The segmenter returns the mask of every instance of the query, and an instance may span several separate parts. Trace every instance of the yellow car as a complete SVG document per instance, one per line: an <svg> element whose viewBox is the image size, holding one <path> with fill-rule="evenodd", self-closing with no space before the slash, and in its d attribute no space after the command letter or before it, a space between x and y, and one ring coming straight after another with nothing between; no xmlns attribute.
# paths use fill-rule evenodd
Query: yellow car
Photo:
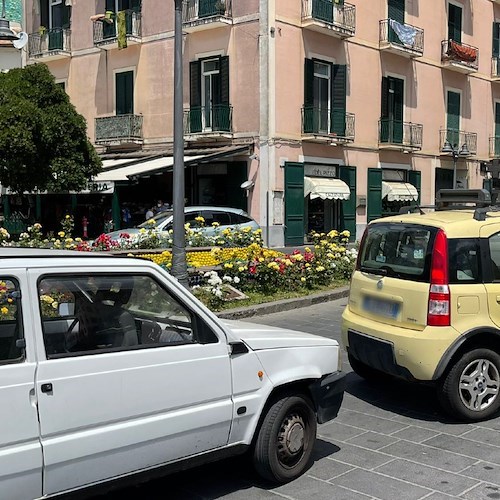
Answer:
<svg viewBox="0 0 500 500"><path fill-rule="evenodd" d="M454 417L466 421L479 421L497 414L500 407L500 207L491 205L490 193L484 190L444 190L439 193L436 211L412 213L380 219L369 224L361 241L356 269L352 278L348 304L343 314L342 341L354 372L366 379L373 379L385 374L412 381L436 384L441 405Z"/></svg>

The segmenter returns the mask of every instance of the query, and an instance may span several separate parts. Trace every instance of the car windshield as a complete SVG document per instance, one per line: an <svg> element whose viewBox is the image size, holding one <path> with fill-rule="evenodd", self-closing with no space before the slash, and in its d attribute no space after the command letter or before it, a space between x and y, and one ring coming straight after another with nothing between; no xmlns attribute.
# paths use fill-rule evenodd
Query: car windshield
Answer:
<svg viewBox="0 0 500 500"><path fill-rule="evenodd" d="M169 217L173 215L173 211L164 211L157 214L150 219L140 224L138 227L141 228L146 228L151 227L151 225L150 220L153 220L155 224L153 225L157 226L163 222Z"/></svg>
<svg viewBox="0 0 500 500"><path fill-rule="evenodd" d="M430 262L433 242L436 230L434 228L407 224L388 224L382 223L369 226L368 231L361 249L360 270L363 272L410 279L417 281L427 281L429 276Z"/></svg>

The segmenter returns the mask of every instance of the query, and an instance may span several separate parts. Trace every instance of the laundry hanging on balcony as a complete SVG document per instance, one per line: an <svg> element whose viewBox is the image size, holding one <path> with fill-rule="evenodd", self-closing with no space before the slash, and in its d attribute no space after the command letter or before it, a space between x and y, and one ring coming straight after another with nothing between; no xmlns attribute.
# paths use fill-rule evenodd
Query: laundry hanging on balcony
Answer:
<svg viewBox="0 0 500 500"><path fill-rule="evenodd" d="M118 49L122 49L127 47L126 24L126 11L119 11L117 14L117 35Z"/></svg>
<svg viewBox="0 0 500 500"><path fill-rule="evenodd" d="M390 18L390 25L396 34L399 39L405 46L412 47L415 45L416 36L417 32L415 28L411 26L402 24Z"/></svg>
<svg viewBox="0 0 500 500"><path fill-rule="evenodd" d="M454 59L457 59L464 62L475 62L477 58L477 49L467 46L462 45L450 39L448 48L447 55Z"/></svg>

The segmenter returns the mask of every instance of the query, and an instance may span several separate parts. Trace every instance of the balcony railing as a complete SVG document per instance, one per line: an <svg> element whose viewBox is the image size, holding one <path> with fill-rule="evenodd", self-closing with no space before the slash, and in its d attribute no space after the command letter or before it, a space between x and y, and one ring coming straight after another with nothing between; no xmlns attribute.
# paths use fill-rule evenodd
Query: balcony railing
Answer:
<svg viewBox="0 0 500 500"><path fill-rule="evenodd" d="M227 23L232 20L232 0L188 0L183 3L183 14L182 18L184 24L205 25L220 21Z"/></svg>
<svg viewBox="0 0 500 500"><path fill-rule="evenodd" d="M475 47L462 43L457 42L453 40L442 40L442 63L451 69L467 73L473 72L478 70L479 49Z"/></svg>
<svg viewBox="0 0 500 500"><path fill-rule="evenodd" d="M53 28L43 32L31 33L28 38L28 54L30 58L45 58L66 57L70 56L71 50L71 30L63 28Z"/></svg>
<svg viewBox="0 0 500 500"><path fill-rule="evenodd" d="M94 45L98 46L118 43L119 25L118 16L115 12L109 22L105 19L93 23L93 37ZM125 10L124 29L127 42L141 39L142 27L142 15L140 11L132 10Z"/></svg>
<svg viewBox="0 0 500 500"><path fill-rule="evenodd" d="M342 36L353 36L355 32L356 20L356 6L346 3L342 5L334 3L332 0L302 0L302 23L311 22L317 22L332 30L337 32Z"/></svg>
<svg viewBox="0 0 500 500"><path fill-rule="evenodd" d="M191 107L190 110L184 112L184 129L186 134L217 133L232 133L232 106L224 104L218 104L210 106L199 106Z"/></svg>
<svg viewBox="0 0 500 500"><path fill-rule="evenodd" d="M405 122L388 118L383 118L379 120L379 145L403 149L420 150L422 147L423 125L409 122Z"/></svg>
<svg viewBox="0 0 500 500"><path fill-rule="evenodd" d="M391 19L387 19L379 21L379 43L381 49L397 49L392 52L403 52L411 56L422 56L424 49L424 30L420 28L407 24L402 24Z"/></svg>
<svg viewBox="0 0 500 500"><path fill-rule="evenodd" d="M302 109L302 135L308 135L321 136L333 142L347 142L354 141L355 133L355 115L351 113L347 113L343 110L335 109L331 110L310 106L304 106Z"/></svg>
<svg viewBox="0 0 500 500"><path fill-rule="evenodd" d="M489 137L489 156L492 158L500 158L500 136Z"/></svg>
<svg viewBox="0 0 500 500"><path fill-rule="evenodd" d="M475 133L462 131L454 129L441 129L440 132L440 150L442 150L446 142L449 142L452 147L460 149L466 144L468 151L472 154L477 154L477 134Z"/></svg>
<svg viewBox="0 0 500 500"><path fill-rule="evenodd" d="M127 115L120 115L95 118L95 144L113 144L138 143L142 142L143 136L142 132L143 116L141 115L125 114Z"/></svg>

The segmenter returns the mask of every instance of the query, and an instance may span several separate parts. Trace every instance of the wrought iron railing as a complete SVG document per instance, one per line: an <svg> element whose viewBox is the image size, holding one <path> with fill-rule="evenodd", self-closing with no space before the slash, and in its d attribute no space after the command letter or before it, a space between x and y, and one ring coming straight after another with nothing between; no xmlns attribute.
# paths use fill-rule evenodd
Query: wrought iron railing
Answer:
<svg viewBox="0 0 500 500"><path fill-rule="evenodd" d="M36 33L31 33L28 38L28 51L29 57L42 57L51 53L63 51L64 52L71 52L71 30L64 28L55 28Z"/></svg>
<svg viewBox="0 0 500 500"><path fill-rule="evenodd" d="M232 132L232 106L224 104L218 104L210 106L193 106L189 110L184 112L184 129L187 134L191 134L213 132Z"/></svg>
<svg viewBox="0 0 500 500"><path fill-rule="evenodd" d="M442 150L447 141L455 149L459 150L465 145L471 154L477 154L477 134L475 133L462 131L457 129L441 129L440 132L440 149Z"/></svg>
<svg viewBox="0 0 500 500"><path fill-rule="evenodd" d="M401 145L401 147L406 147L414 149L422 149L423 125L409 122L405 122L388 118L383 118L379 120L379 144Z"/></svg>
<svg viewBox="0 0 500 500"><path fill-rule="evenodd" d="M389 43L411 51L418 54L422 55L424 50L424 30L420 28L407 24L402 24L390 19L386 19L379 22L379 42L382 44Z"/></svg>
<svg viewBox="0 0 500 500"><path fill-rule="evenodd" d="M143 115L124 114L126 115L120 115L95 118L95 143L122 142L133 142L142 140L143 136L142 131L143 119Z"/></svg>
<svg viewBox="0 0 500 500"><path fill-rule="evenodd" d="M187 23L201 19L207 19L215 17L219 17L232 18L232 0L188 0L183 3L183 22Z"/></svg>
<svg viewBox="0 0 500 500"><path fill-rule="evenodd" d="M343 31L347 34L353 35L355 33L356 19L356 6L347 3L341 4L334 3L332 0L302 0L302 21L312 19L326 23Z"/></svg>
<svg viewBox="0 0 500 500"><path fill-rule="evenodd" d="M311 106L304 106L302 109L302 134L308 134L321 135L339 139L353 141L355 134L355 115L351 113L347 113L342 109L335 109L329 110Z"/></svg>
<svg viewBox="0 0 500 500"><path fill-rule="evenodd" d="M489 156L493 158L500 158L500 136L489 137Z"/></svg>
<svg viewBox="0 0 500 500"><path fill-rule="evenodd" d="M443 63L457 63L467 67L473 70L478 70L479 48L452 40L442 40L442 54L441 58Z"/></svg>
<svg viewBox="0 0 500 500"><path fill-rule="evenodd" d="M117 39L118 35L119 22L117 13L112 13L111 20L104 19L93 23L93 38L94 44L106 43ZM134 10L125 10L125 16L124 20L126 37L141 37L142 29L142 15L140 11Z"/></svg>

